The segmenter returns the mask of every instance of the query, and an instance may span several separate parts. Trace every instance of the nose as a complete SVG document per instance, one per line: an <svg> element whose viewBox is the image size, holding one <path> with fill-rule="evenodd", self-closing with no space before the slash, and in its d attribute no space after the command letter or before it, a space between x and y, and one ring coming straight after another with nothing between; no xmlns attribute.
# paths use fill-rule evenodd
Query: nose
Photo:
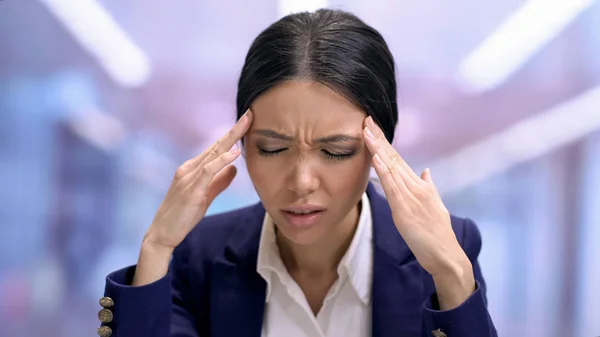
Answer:
<svg viewBox="0 0 600 337"><path fill-rule="evenodd" d="M287 182L287 188L295 194L299 198L301 198L309 195L316 191L319 187L320 182L312 167L308 158L300 158L296 164L292 169Z"/></svg>

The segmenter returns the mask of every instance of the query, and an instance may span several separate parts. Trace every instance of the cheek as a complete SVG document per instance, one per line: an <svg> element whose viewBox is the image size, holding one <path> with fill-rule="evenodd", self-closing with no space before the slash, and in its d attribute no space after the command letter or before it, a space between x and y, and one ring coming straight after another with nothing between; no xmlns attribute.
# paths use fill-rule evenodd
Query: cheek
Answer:
<svg viewBox="0 0 600 337"><path fill-rule="evenodd" d="M360 154L355 157L345 162L333 165L327 170L326 183L330 188L336 190L339 194L352 193L363 189L369 179L371 158L369 154Z"/></svg>
<svg viewBox="0 0 600 337"><path fill-rule="evenodd" d="M281 186L278 180L282 179L282 175L276 173L279 171L276 166L277 161L269 160L261 156L255 151L255 150L249 149L251 150L246 152L245 160L248 172L248 173L255 188L259 194L268 191L270 187Z"/></svg>

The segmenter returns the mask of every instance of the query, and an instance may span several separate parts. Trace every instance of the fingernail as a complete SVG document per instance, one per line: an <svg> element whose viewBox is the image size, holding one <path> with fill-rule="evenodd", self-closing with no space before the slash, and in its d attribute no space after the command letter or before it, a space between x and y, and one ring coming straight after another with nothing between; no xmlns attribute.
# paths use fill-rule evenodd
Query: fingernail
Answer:
<svg viewBox="0 0 600 337"><path fill-rule="evenodd" d="M240 117L239 122L243 123L247 121L248 119L248 115L250 110L248 108L245 113L244 111L244 114Z"/></svg>
<svg viewBox="0 0 600 337"><path fill-rule="evenodd" d="M376 165L381 167L384 166L384 165L381 159L378 154L375 154L373 158Z"/></svg>
<svg viewBox="0 0 600 337"><path fill-rule="evenodd" d="M240 150L238 146L236 145L234 145L230 150L229 152L233 154L238 154Z"/></svg>
<svg viewBox="0 0 600 337"><path fill-rule="evenodd" d="M376 125L372 117L373 116L370 116L366 119L368 119L368 124L372 125L370 126L374 126Z"/></svg>
<svg viewBox="0 0 600 337"><path fill-rule="evenodd" d="M372 139L373 141L375 138L375 137L373 133L368 126L366 127L365 128L365 132L368 138Z"/></svg>

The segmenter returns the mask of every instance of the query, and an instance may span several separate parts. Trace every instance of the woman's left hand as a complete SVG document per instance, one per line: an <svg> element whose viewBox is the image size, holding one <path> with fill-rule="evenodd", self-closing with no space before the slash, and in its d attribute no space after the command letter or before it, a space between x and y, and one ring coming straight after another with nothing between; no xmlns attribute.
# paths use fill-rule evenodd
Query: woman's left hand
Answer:
<svg viewBox="0 0 600 337"><path fill-rule="evenodd" d="M452 228L450 215L442 200L440 195L432 180L429 169L425 170L419 178L387 140L381 130L369 116L365 121L365 127L363 131L366 144L373 156L373 164L378 175L391 208L394 222L399 232L422 267L432 275L436 288L441 310L448 310L458 306L471 295L475 288L475 282L471 262L460 245Z"/></svg>

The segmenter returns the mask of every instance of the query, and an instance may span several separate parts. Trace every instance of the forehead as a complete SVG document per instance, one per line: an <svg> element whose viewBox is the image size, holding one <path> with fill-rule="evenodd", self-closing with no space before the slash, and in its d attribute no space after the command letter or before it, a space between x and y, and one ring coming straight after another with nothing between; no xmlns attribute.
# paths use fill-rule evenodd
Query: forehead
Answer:
<svg viewBox="0 0 600 337"><path fill-rule="evenodd" d="M251 108L254 115L254 124L285 124L292 123L299 126L306 125L326 125L330 127L334 124L344 127L358 123L358 127L362 127L362 121L366 116L365 112L352 104L344 97L324 84L308 80L285 82L269 90L257 98L253 103Z"/></svg>

